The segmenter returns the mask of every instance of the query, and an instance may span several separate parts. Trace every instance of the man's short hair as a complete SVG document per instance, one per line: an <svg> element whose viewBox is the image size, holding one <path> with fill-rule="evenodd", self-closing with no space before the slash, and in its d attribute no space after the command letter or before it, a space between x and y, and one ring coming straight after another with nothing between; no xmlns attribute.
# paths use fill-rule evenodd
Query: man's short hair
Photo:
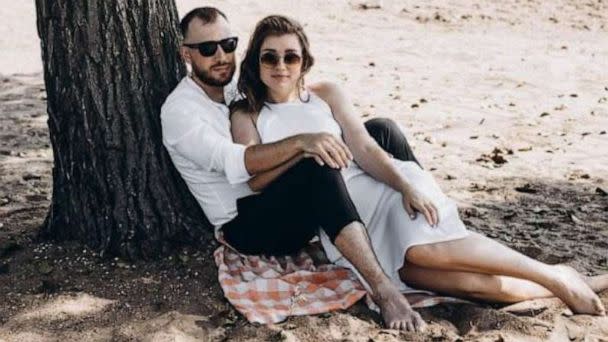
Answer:
<svg viewBox="0 0 608 342"><path fill-rule="evenodd" d="M225 14L216 8L212 7L199 7L192 10L186 14L183 18L180 23L180 27L183 38L186 38L187 33L189 24L193 19L197 18L203 22L203 24L213 23L218 19L218 15L222 17L227 20L227 18Z"/></svg>

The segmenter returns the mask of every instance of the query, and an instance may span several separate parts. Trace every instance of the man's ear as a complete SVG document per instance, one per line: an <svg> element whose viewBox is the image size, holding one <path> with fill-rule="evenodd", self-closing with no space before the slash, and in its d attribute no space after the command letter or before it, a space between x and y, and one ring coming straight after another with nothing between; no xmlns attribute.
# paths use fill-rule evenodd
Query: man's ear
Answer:
<svg viewBox="0 0 608 342"><path fill-rule="evenodd" d="M184 46L181 46L180 49L180 54L182 58L185 63L190 64L192 63L192 58L191 54L190 49Z"/></svg>

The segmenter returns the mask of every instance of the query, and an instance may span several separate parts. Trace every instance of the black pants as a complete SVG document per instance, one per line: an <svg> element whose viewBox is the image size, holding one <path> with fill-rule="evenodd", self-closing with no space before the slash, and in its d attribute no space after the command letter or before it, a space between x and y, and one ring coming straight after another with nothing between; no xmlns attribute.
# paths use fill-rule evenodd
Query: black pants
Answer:
<svg viewBox="0 0 608 342"><path fill-rule="evenodd" d="M326 166L319 166L314 160L309 158L300 162L282 175L259 194L245 197L237 200L238 216L223 226L224 237L231 245L244 254L282 255L295 253L307 244L318 232L321 226L333 242L342 228L352 222L361 220L347 190L340 171ZM368 132L386 151L398 159L418 162L415 157L405 137L397 125L389 119L372 119L365 123Z"/></svg>
<svg viewBox="0 0 608 342"><path fill-rule="evenodd" d="M414 155L414 154L403 133L395 122L389 119L383 118L376 118L366 121L365 125L368 132L384 150L391 154L396 159L415 162L421 166L419 162Z"/></svg>

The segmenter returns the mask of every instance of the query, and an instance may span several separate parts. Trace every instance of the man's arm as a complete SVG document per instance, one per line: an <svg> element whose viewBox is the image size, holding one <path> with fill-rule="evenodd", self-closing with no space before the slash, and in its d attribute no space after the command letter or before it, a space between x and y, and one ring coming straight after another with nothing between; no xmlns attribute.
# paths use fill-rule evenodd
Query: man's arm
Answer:
<svg viewBox="0 0 608 342"><path fill-rule="evenodd" d="M296 136L273 143L269 144L261 144L259 136L251 120L246 121L248 118L243 115L233 114L231 120L231 129L234 142L238 144L246 145L245 156L245 166L250 175L255 175L254 178L259 176L265 172L269 172L304 153L304 144L300 136Z"/></svg>
<svg viewBox="0 0 608 342"><path fill-rule="evenodd" d="M251 190L257 192L261 191L269 185L283 174L292 167L296 165L300 161L304 158L302 153L279 166L271 170L263 172L258 174L253 177L247 182Z"/></svg>
<svg viewBox="0 0 608 342"><path fill-rule="evenodd" d="M300 134L272 143L252 145L247 147L245 155L245 162L247 169L250 174L256 174L267 171L279 166L295 157L299 154L303 153L305 157L312 157L321 165L326 165L337 169L346 167L352 158L352 154L346 145L341 141L329 133L314 133L310 134Z"/></svg>
<svg viewBox="0 0 608 342"><path fill-rule="evenodd" d="M241 110L236 110L231 115L231 131L234 142L248 146L254 146L260 144L261 140L254 122L257 118L256 114L247 113ZM303 154L300 150L294 157L271 169L256 173L248 182L249 187L254 191L260 191L303 158ZM250 157L256 157L256 151L249 153L250 159L256 159ZM248 164L247 159L248 154L246 152L245 156L246 164ZM283 159L278 157L278 160Z"/></svg>
<svg viewBox="0 0 608 342"><path fill-rule="evenodd" d="M284 139L275 143L247 146L235 143L224 132L220 132L204 119L194 113L201 109L197 104L186 101L171 101L165 103L161 110L161 120L163 136L163 143L204 170L224 173L230 184L242 183L250 179L251 175L274 169L301 153L314 156L321 163L325 163L336 168L347 163L343 156L350 153L342 142L329 134L304 134Z"/></svg>
<svg viewBox="0 0 608 342"><path fill-rule="evenodd" d="M247 182L253 191L260 191L303 158L309 156L315 158L320 165L327 163L332 167L346 167L346 160L351 158L345 146L340 146L334 137L323 134L311 134L299 135L269 144L262 144L254 122L258 115L238 109L231 114L231 131L234 142L248 146L245 156L245 163L250 174L256 175ZM289 146L294 139L298 147L293 155ZM312 154L312 150L318 151L320 155ZM274 159L269 165L267 159ZM257 166L257 172L250 169ZM337 158L331 157L337 154Z"/></svg>

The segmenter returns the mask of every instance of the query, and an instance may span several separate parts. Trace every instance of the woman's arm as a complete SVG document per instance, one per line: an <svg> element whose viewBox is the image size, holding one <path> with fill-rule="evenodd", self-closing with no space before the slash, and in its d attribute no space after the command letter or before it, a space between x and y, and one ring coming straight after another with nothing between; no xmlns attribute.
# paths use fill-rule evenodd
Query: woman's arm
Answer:
<svg viewBox="0 0 608 342"><path fill-rule="evenodd" d="M234 142L249 146L260 144L261 140L258 132L255 126L255 121L258 115L245 112L241 110L237 110L231 114L231 131ZM298 153L293 157L274 168L257 174L253 177L249 179L248 184L251 189L252 190L257 192L262 190L299 161L303 158L303 153Z"/></svg>
<svg viewBox="0 0 608 342"><path fill-rule="evenodd" d="M255 126L255 122L257 119L257 114L246 112L238 108L236 111L232 112L230 116L231 126L231 132L233 140L236 143L242 144L247 146L259 144L262 142Z"/></svg>
<svg viewBox="0 0 608 342"><path fill-rule="evenodd" d="M420 211L431 225L437 225L437 211L434 205L414 188L400 173L388 155L368 133L362 121L356 114L354 109L344 91L334 84L330 83L317 83L309 89L329 104L335 119L341 127L345 142L352 152L355 160L360 167L374 178L388 185L403 195L404 207L411 216L415 216L414 209Z"/></svg>

